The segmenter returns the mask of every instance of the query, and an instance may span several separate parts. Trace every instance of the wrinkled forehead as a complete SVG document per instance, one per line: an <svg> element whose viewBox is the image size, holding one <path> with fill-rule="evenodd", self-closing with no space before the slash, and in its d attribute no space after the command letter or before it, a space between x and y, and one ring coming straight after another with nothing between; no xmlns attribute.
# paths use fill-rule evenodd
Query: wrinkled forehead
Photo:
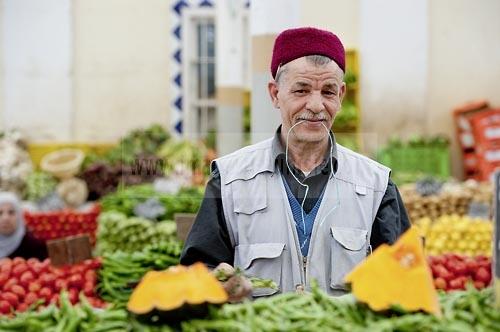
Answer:
<svg viewBox="0 0 500 332"><path fill-rule="evenodd" d="M301 57L290 62L285 65L286 76L289 80L306 79L318 80L325 81L329 81L339 83L343 82L343 72L337 64L333 61L321 65L315 64L304 57Z"/></svg>

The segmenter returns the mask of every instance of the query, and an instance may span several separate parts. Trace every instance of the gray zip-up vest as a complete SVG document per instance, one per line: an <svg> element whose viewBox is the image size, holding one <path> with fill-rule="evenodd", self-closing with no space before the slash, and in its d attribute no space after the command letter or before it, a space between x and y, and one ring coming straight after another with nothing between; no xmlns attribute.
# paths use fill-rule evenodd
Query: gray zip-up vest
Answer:
<svg viewBox="0 0 500 332"><path fill-rule="evenodd" d="M241 267L247 275L272 279L279 285L279 292L295 291L299 286L309 290L312 279L316 279L320 287L332 295L343 295L346 290L343 280L346 274L365 258L370 249L369 241L373 222L387 187L390 169L370 159L349 150L337 144L338 158L338 171L327 182L324 194L313 228L307 257L302 256L298 242L297 234L293 217L281 177L272 156L272 138L244 148L215 160L221 176L221 193L224 213L230 238L235 250L233 266ZM269 289L256 289L253 296L270 295L277 292Z"/></svg>

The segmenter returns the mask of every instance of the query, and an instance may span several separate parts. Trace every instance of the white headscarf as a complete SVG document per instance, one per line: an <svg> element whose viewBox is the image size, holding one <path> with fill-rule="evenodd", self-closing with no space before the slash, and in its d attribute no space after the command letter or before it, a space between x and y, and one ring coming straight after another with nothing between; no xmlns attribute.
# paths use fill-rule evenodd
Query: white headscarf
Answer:
<svg viewBox="0 0 500 332"><path fill-rule="evenodd" d="M19 200L13 193L7 192L0 192L0 205L7 203L12 205L15 209L17 220L17 227L15 231L10 235L6 236L0 234L0 258L6 257L13 253L19 246L26 232L25 225Z"/></svg>

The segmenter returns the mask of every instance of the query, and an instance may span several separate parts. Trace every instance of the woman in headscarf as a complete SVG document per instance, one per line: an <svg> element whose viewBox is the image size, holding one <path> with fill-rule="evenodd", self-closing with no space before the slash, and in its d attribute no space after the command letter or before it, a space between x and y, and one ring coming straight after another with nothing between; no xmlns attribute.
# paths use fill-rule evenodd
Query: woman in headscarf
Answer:
<svg viewBox="0 0 500 332"><path fill-rule="evenodd" d="M7 257L13 258L16 257L22 257L27 259L33 257L41 260L47 258L47 249L44 242L35 238L26 228L24 221L20 202L14 194L9 192L0 192L0 258Z"/></svg>

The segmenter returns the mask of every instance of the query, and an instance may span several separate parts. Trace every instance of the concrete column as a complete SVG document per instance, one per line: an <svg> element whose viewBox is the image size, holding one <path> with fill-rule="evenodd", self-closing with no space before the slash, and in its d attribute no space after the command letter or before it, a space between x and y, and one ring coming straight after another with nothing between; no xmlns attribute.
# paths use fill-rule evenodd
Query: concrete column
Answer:
<svg viewBox="0 0 500 332"><path fill-rule="evenodd" d="M0 50L3 54L4 77L3 84L3 120L6 128L19 128L26 134L29 139L39 141L66 141L72 139L72 118L73 114L72 99L72 61L73 57L72 48L72 15L71 0L4 0L2 11L2 34Z"/></svg>
<svg viewBox="0 0 500 332"><path fill-rule="evenodd" d="M275 37L283 30L289 28L299 26L300 10L300 0L252 0L251 7L251 31L252 55L251 59L252 67L251 126L251 137L252 143L271 137L281 121L279 111L272 106L267 90L267 84L271 78L270 71L270 65L272 53L272 49Z"/></svg>
<svg viewBox="0 0 500 332"><path fill-rule="evenodd" d="M240 0L218 0L216 10L216 59L217 113L217 150L219 155L224 155L232 152L242 147L243 143L243 104L244 84L243 43L248 41L243 39L243 13L244 3Z"/></svg>
<svg viewBox="0 0 500 332"><path fill-rule="evenodd" d="M405 138L414 133L425 133L425 125L428 93L429 59L429 30L428 0L360 0L360 67L361 107L363 111L362 128L363 145L368 152L373 152L380 148L390 136L396 135Z"/></svg>

